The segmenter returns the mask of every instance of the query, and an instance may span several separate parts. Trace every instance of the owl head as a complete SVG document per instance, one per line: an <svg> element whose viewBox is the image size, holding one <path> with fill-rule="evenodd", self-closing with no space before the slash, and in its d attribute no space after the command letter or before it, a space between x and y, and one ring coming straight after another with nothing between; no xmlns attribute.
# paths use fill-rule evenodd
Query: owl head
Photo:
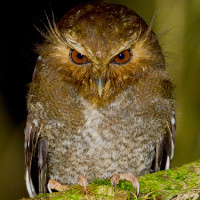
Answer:
<svg viewBox="0 0 200 200"><path fill-rule="evenodd" d="M93 103L102 102L106 103L111 100L122 91L133 85L137 85L140 80L147 78L148 74L156 70L163 70L165 66L164 62L164 58L156 36L152 31L150 25L149 28L142 18L133 11L124 6L109 4L103 2L99 2L95 4L87 3L76 7L69 12L65 14L58 24L53 23L51 26L50 22L46 33L42 33L45 38L44 43L36 47L41 57L45 58L47 66L55 73L59 73L63 81L74 86L79 93Z"/></svg>

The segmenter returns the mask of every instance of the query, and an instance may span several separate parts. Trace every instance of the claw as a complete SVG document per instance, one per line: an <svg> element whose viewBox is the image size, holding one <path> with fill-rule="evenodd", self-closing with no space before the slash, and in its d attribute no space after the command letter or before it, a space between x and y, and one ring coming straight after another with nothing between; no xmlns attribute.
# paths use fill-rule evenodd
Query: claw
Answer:
<svg viewBox="0 0 200 200"><path fill-rule="evenodd" d="M113 189L115 192L115 181L113 184Z"/></svg>
<svg viewBox="0 0 200 200"><path fill-rule="evenodd" d="M47 188L50 194L51 192L52 194L51 186L50 182L49 184L48 182Z"/></svg>
<svg viewBox="0 0 200 200"><path fill-rule="evenodd" d="M86 187L87 185L85 180L83 181L84 189L84 194L86 194Z"/></svg>
<svg viewBox="0 0 200 200"><path fill-rule="evenodd" d="M136 193L138 197L140 189L139 182L140 181L136 182L137 193Z"/></svg>
<svg viewBox="0 0 200 200"><path fill-rule="evenodd" d="M115 186L116 184L114 179L112 184L113 188L114 192L115 190Z"/></svg>
<svg viewBox="0 0 200 200"><path fill-rule="evenodd" d="M88 186L87 180L85 176L80 176L79 179L78 184L84 187L84 194L86 194L87 184Z"/></svg>
<svg viewBox="0 0 200 200"><path fill-rule="evenodd" d="M113 187L114 192L115 191L115 187L119 182L120 176L116 174L114 175L113 175L111 179L111 183Z"/></svg>
<svg viewBox="0 0 200 200"><path fill-rule="evenodd" d="M50 193L52 193L52 189L54 189L58 191L69 190L69 187L67 185L63 185L56 181L52 179L50 179L48 183L47 188Z"/></svg>
<svg viewBox="0 0 200 200"><path fill-rule="evenodd" d="M136 192L138 196L139 192L139 188L140 190L139 185L139 179L138 181L137 176L136 178L133 174L129 173L124 173L126 174L121 174L120 177L121 180L124 180L122 179L132 182L133 187L135 187L137 191L138 192Z"/></svg>
<svg viewBox="0 0 200 200"><path fill-rule="evenodd" d="M125 173L123 174L117 174L116 176L116 174L112 176L111 180L111 184L112 184L115 191L115 187L119 182L119 180L126 180L131 182L134 188L135 187L137 191L137 196L138 196L140 188L139 185L139 180L136 178L138 177L136 177L130 173Z"/></svg>

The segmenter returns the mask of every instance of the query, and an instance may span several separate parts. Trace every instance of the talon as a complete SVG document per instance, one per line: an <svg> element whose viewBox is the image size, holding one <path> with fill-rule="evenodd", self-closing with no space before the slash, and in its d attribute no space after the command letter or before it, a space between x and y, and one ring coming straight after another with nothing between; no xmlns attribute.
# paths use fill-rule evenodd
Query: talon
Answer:
<svg viewBox="0 0 200 200"><path fill-rule="evenodd" d="M84 176L80 176L79 179L78 184L82 186L83 188L84 186L84 194L86 194L86 190L88 183L87 182L87 178Z"/></svg>
<svg viewBox="0 0 200 200"><path fill-rule="evenodd" d="M139 179L138 181L137 176L136 178L133 174L129 173L123 173L125 174L120 174L120 180L126 180L132 182L133 188L134 186L137 190L137 196L139 193Z"/></svg>
<svg viewBox="0 0 200 200"><path fill-rule="evenodd" d="M129 173L125 173L123 174L113 175L111 179L111 183L113 186L115 191L115 184L116 186L119 182L119 180L126 180L131 182L134 188L135 187L137 191L138 192L136 192L138 196L140 188L139 185L139 181L133 174Z"/></svg>
<svg viewBox="0 0 200 200"><path fill-rule="evenodd" d="M48 182L47 188L50 194L51 192L52 194L51 186L52 185Z"/></svg>
<svg viewBox="0 0 200 200"><path fill-rule="evenodd" d="M50 179L47 186L49 192L52 193L52 189L54 189L58 191L69 190L69 187L67 185L63 185L56 181L52 179Z"/></svg>
<svg viewBox="0 0 200 200"><path fill-rule="evenodd" d="M113 184L113 189L115 192L115 181Z"/></svg>
<svg viewBox="0 0 200 200"><path fill-rule="evenodd" d="M114 192L115 191L115 187L119 182L120 176L116 174L114 175L113 175L111 179L111 183L113 187Z"/></svg>
<svg viewBox="0 0 200 200"><path fill-rule="evenodd" d="M137 194L136 192L137 197L139 195L140 185L139 187L139 182L140 181L136 182Z"/></svg>
<svg viewBox="0 0 200 200"><path fill-rule="evenodd" d="M83 183L84 187L84 194L86 194L86 190L87 182L86 183L87 179L86 181L84 179Z"/></svg>

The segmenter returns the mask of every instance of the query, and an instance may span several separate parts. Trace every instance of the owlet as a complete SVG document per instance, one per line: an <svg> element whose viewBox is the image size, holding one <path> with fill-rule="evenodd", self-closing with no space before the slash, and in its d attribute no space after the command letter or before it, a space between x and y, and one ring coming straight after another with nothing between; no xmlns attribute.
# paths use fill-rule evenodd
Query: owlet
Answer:
<svg viewBox="0 0 200 200"><path fill-rule="evenodd" d="M44 37L44 42L37 46L38 57L27 99L28 114L25 132L25 179L28 192L31 197L37 194L54 188L58 190L66 187L62 184L81 184L86 189L86 185L96 178L101 179L111 178L111 182L114 187L122 178L132 182L139 192L138 176L163 169L168 169L174 152L175 127L175 106L173 98L174 85L165 70L165 60L156 35L139 15L124 6L110 4L102 2L86 3L74 8L63 16L59 22L50 24L46 32L41 32Z"/></svg>

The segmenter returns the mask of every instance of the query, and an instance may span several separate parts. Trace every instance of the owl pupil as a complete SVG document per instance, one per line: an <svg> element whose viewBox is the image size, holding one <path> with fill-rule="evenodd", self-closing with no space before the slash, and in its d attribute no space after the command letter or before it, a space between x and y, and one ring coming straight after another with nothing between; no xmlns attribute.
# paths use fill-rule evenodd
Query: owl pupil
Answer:
<svg viewBox="0 0 200 200"><path fill-rule="evenodd" d="M78 59L83 59L83 55L80 53L78 53L77 56Z"/></svg>
<svg viewBox="0 0 200 200"><path fill-rule="evenodd" d="M119 53L121 54L118 54L118 58L121 60L124 59L125 55L123 53Z"/></svg>

